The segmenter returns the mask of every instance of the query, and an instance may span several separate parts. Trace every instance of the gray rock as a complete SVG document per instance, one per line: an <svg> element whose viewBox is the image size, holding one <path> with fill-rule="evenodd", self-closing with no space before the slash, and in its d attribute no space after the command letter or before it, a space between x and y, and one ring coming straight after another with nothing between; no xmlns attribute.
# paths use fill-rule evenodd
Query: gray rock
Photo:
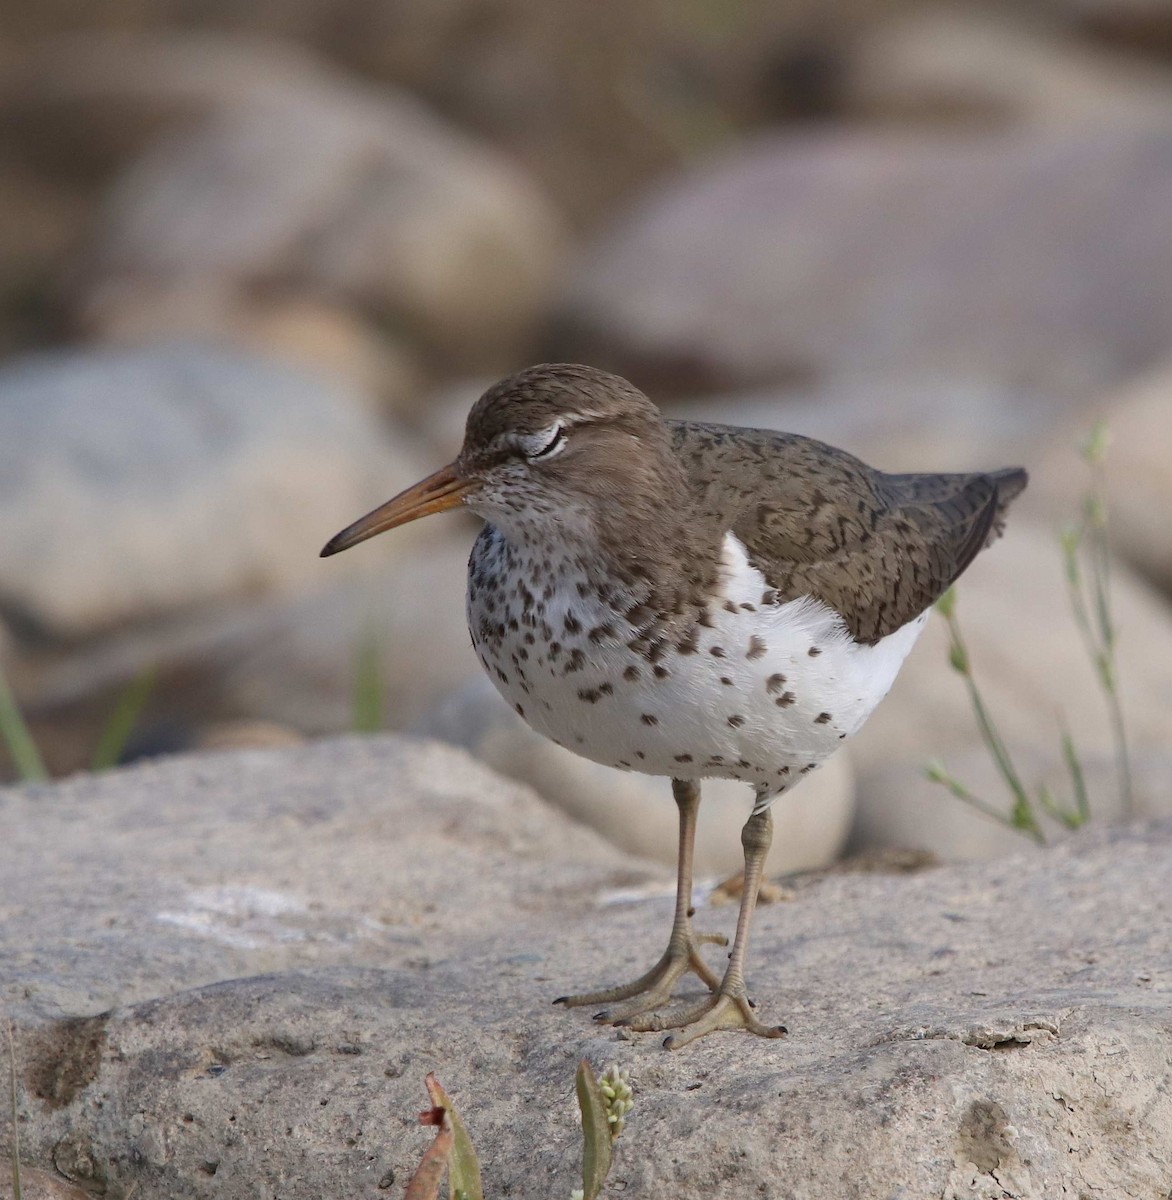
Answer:
<svg viewBox="0 0 1172 1200"><path fill-rule="evenodd" d="M498 694L490 681L480 671L467 685L450 695L420 730L466 749L493 769L530 786L562 812L593 829L622 850L675 867L677 859L678 814L667 779L614 769L582 758L532 730ZM819 770L774 803L775 831L765 870L777 874L824 866L836 860L843 847L854 815L853 775L847 755L840 752ZM698 879L725 876L743 870L742 828L752 809L752 790L734 780L705 780L697 828L694 861Z"/></svg>
<svg viewBox="0 0 1172 1200"><path fill-rule="evenodd" d="M1089 833L1054 851L906 876L834 873L802 883L789 903L761 908L755 927L750 983L764 1010L785 1018L792 1033L780 1043L720 1034L670 1056L653 1036L623 1039L547 1002L560 989L639 969L660 950L671 900L605 902L651 872L454 750L392 738L192 758L1 795L0 1004L15 1016L24 1161L112 1197L345 1196L409 1174L431 1136L415 1124L425 1072L434 1070L460 1107L480 1151L488 1195L567 1195L578 1179L580 1143L572 1076L580 1058L629 1068L637 1101L618 1146L612 1186L633 1195L786 1196L833 1200L895 1195L959 1197L1162 1194L1172 1158L1172 1103L1166 1090L1171 947L1164 912L1171 876L1172 825L1156 824ZM701 927L731 924L728 911L698 914Z"/></svg>
<svg viewBox="0 0 1172 1200"><path fill-rule="evenodd" d="M21 1167L21 1200L86 1200L92 1194L66 1181L54 1171L43 1171ZM10 1160L0 1155L0 1200L12 1200L13 1194L10 1183L12 1176Z"/></svg>
<svg viewBox="0 0 1172 1200"><path fill-rule="evenodd" d="M296 590L321 573L315 553L332 532L413 480L419 470L340 387L260 359L190 345L174 345L136 352L85 351L49 354L8 364L0 375L0 604L46 634L74 639L119 624L223 599Z"/></svg>
<svg viewBox="0 0 1172 1200"><path fill-rule="evenodd" d="M914 377L1083 396L1152 362L1172 341L1172 224L1164 218L1172 197L1172 128L1163 123L1085 131L1044 128L952 135L919 132L823 132L762 137L661 186L645 196L596 240L567 284L556 354L630 370L638 382L695 393L715 387Z"/></svg>
<svg viewBox="0 0 1172 1200"><path fill-rule="evenodd" d="M26 107L63 108L82 131L92 125L98 141L116 113L136 106L156 134L123 149L124 162L82 255L86 267L72 278L72 309L84 326L98 333L140 322L153 304L178 315L197 308L201 327L231 333L234 313L251 296L264 292L328 297L394 329L404 329L450 360L506 362L530 333L560 258L564 231L559 217L538 187L510 160L452 127L405 92L364 87L305 56L256 42L243 44L186 34L70 43L42 64L50 82L26 80Z"/></svg>

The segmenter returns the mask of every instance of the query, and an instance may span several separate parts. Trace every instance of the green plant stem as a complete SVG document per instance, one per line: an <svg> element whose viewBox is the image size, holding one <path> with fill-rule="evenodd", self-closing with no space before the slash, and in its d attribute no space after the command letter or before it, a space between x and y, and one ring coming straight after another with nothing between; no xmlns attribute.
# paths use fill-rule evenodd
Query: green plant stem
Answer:
<svg viewBox="0 0 1172 1200"><path fill-rule="evenodd" d="M1026 832L1037 840L1044 841L1044 836L1034 814L1029 795L1014 765L1010 754L987 708L971 670L969 655L954 611L949 611L946 618L953 646L953 660L964 679L983 740L993 756L1014 798L1014 805L1011 820L1013 826Z"/></svg>
<svg viewBox="0 0 1172 1200"><path fill-rule="evenodd" d="M0 735L6 746L20 778L25 781L46 781L49 775L42 757L30 733L11 690L2 672L0 672Z"/></svg>
<svg viewBox="0 0 1172 1200"><path fill-rule="evenodd" d="M1069 596L1074 617L1105 696L1114 746L1121 810L1127 817L1134 813L1134 795L1129 746L1119 692L1116 654L1117 636L1110 603L1111 566L1102 460L1105 449L1105 429L1098 425L1088 440L1083 456L1091 467L1093 483L1085 504L1083 524L1063 538ZM1078 561L1079 548L1086 542L1090 570L1088 584Z"/></svg>
<svg viewBox="0 0 1172 1200"><path fill-rule="evenodd" d="M926 778L943 785L955 797L966 803L983 815L1001 824L1018 832L1024 832L1040 844L1044 844L1045 837L1035 823L1032 827L1026 827L1016 824L1012 817L972 792L959 780L949 774L941 766L931 766L925 769Z"/></svg>
<svg viewBox="0 0 1172 1200"><path fill-rule="evenodd" d="M1113 686L1108 692L1108 705L1112 730L1116 748L1116 768L1122 813L1129 817L1134 814L1134 795L1129 746L1123 714L1117 690Z"/></svg>

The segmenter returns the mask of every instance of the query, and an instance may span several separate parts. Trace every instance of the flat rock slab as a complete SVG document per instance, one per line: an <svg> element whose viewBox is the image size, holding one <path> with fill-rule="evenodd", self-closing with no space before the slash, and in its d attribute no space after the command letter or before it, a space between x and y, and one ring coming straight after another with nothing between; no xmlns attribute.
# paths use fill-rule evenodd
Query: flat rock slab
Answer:
<svg viewBox="0 0 1172 1200"><path fill-rule="evenodd" d="M610 1188L637 1197L921 1198L1162 1197L1172 1184L1172 957L1167 898L1172 892L1172 822L1093 832L1050 852L897 876L835 871L799 880L791 900L759 910L749 981L765 1015L786 1021L791 1036L773 1043L725 1033L669 1055L653 1034L625 1037L548 1003L559 992L637 974L660 952L671 915L670 884L661 870L628 858L460 753L433 744L389 737L181 759L47 787L0 792L0 1004L16 1018L23 1161L112 1198L398 1196L430 1137L414 1120L425 1103L422 1076L433 1069L459 1106L481 1154L487 1197L566 1197L579 1180L580 1144L572 1075L580 1058L628 1067L637 1103L619 1145ZM732 930L732 908L699 911L699 927Z"/></svg>

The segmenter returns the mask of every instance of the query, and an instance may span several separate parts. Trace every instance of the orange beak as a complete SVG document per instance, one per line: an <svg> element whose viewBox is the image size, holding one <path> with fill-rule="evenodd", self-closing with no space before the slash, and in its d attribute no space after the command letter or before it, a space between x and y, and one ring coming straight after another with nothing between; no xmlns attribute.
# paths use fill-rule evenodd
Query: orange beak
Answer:
<svg viewBox="0 0 1172 1200"><path fill-rule="evenodd" d="M462 503L473 485L458 474L454 464L449 464L361 518L334 536L320 552L322 557L331 556L376 535L428 515L448 510Z"/></svg>

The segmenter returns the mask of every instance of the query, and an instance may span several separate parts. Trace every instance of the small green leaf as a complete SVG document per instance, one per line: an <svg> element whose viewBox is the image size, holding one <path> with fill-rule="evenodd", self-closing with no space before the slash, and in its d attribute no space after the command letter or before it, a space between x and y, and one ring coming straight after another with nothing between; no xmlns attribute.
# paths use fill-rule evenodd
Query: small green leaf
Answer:
<svg viewBox="0 0 1172 1200"><path fill-rule="evenodd" d="M958 674L967 675L970 670L970 661L966 650L959 642L953 641L949 653L949 664Z"/></svg>
<svg viewBox="0 0 1172 1200"><path fill-rule="evenodd" d="M453 1200L483 1200L483 1194L479 1164L471 1139L464 1124L456 1111L450 1099L433 1074L429 1073L425 1081L434 1106L444 1109L450 1119L453 1136L452 1148L449 1160L449 1187Z"/></svg>
<svg viewBox="0 0 1172 1200"><path fill-rule="evenodd" d="M581 1060L576 1077L576 1092L581 1113L584 1141L583 1166L583 1200L597 1200L612 1165L612 1138L606 1103L592 1068L586 1060Z"/></svg>
<svg viewBox="0 0 1172 1200"><path fill-rule="evenodd" d="M935 608L943 617L947 619L951 618L955 611L956 605L956 591L955 587L949 587L945 593L936 601Z"/></svg>

